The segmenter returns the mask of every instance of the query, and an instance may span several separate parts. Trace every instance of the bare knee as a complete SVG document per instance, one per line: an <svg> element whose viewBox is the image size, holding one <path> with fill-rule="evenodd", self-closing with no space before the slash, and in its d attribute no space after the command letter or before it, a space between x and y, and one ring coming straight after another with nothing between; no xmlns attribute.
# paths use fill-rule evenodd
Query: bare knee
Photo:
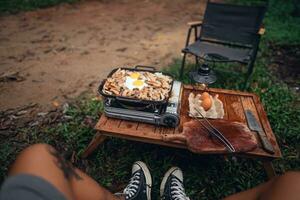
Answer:
<svg viewBox="0 0 300 200"><path fill-rule="evenodd" d="M18 157L22 157L26 156L27 158L34 157L42 157L46 155L44 154L49 154L49 151L55 151L54 147L53 147L50 145L42 143L38 143L30 146L26 148L20 153Z"/></svg>
<svg viewBox="0 0 300 200"><path fill-rule="evenodd" d="M289 177L299 177L300 179L300 172L296 171L289 171L283 174L285 175L282 176Z"/></svg>
<svg viewBox="0 0 300 200"><path fill-rule="evenodd" d="M300 183L300 172L294 171L290 171L288 172L287 172L279 177L278 176L278 181L282 182L283 181L294 181Z"/></svg>
<svg viewBox="0 0 300 200"><path fill-rule="evenodd" d="M54 158L51 156L51 152L56 152L56 151L51 145L45 144L35 144L30 146L25 149L17 156L16 160L11 167L10 171L10 175L18 172L27 167L28 168L33 167L31 166L41 165L48 162Z"/></svg>
<svg viewBox="0 0 300 200"><path fill-rule="evenodd" d="M60 155L53 147L47 144L35 144L28 147L21 152L12 166L9 173L9 176L13 176L21 174L27 174L35 176L42 178L47 181L53 185L64 194L69 199L74 199L71 190L68 178L64 170L66 166L72 169L69 163L64 162L63 158Z"/></svg>

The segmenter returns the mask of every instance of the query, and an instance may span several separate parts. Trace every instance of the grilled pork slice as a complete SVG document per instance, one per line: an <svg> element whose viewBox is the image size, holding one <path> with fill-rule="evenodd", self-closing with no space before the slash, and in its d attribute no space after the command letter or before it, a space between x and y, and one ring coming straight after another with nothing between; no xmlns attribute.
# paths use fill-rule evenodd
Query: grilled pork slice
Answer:
<svg viewBox="0 0 300 200"><path fill-rule="evenodd" d="M226 152L226 147L218 140L214 137L210 135L206 129L201 125L201 123L196 120L192 120L183 124L183 134L185 135L187 144L190 150L196 153L204 151L209 152L215 152L217 148L218 152L223 151ZM221 132L234 147L237 152L245 152L253 150L257 147L257 142L256 138L248 128L247 126L241 123L237 122L231 122L223 120L211 120L210 122Z"/></svg>

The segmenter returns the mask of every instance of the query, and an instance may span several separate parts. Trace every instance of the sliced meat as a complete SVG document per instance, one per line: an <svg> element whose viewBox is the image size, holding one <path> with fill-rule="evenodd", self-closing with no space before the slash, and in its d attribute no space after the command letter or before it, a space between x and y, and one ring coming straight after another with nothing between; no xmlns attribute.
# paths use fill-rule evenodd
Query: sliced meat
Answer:
<svg viewBox="0 0 300 200"><path fill-rule="evenodd" d="M223 152L221 151L227 152L226 147L218 140L214 137L210 135L207 131L201 124L201 123L196 120L192 120L183 124L183 130L182 134L184 134L186 138L186 142L188 147L191 151L196 153L205 151L206 152ZM255 137L252 132L248 128L248 127L241 123L237 122L230 122L222 120L211 120L210 122L220 131L235 148L236 152L245 152L253 150L257 147L257 141Z"/></svg>

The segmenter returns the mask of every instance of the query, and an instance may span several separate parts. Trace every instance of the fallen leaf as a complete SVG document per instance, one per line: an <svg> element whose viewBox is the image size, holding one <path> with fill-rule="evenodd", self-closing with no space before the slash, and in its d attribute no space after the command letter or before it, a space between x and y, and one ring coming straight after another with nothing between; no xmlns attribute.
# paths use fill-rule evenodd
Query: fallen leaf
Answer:
<svg viewBox="0 0 300 200"><path fill-rule="evenodd" d="M69 105L70 104L66 103L63 105L63 112L64 114L68 111Z"/></svg>
<svg viewBox="0 0 300 200"><path fill-rule="evenodd" d="M20 82L25 80L25 78L24 77L19 75L19 72L12 72L14 73L5 74L0 77L0 82L9 82L13 81Z"/></svg>
<svg viewBox="0 0 300 200"><path fill-rule="evenodd" d="M57 108L58 107L60 106L59 102L55 100L55 101L52 102L52 105Z"/></svg>
<svg viewBox="0 0 300 200"><path fill-rule="evenodd" d="M116 51L123 52L127 50L127 47L123 47L125 48L119 48L114 51Z"/></svg>
<svg viewBox="0 0 300 200"><path fill-rule="evenodd" d="M94 97L90 100L95 101L101 101L103 99L99 96L95 97Z"/></svg>

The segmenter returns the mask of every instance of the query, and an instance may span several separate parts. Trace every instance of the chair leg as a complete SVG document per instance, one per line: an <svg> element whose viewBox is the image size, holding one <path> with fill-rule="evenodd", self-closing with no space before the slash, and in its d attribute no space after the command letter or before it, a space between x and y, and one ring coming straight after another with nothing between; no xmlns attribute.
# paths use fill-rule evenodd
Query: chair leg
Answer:
<svg viewBox="0 0 300 200"><path fill-rule="evenodd" d="M183 53L182 64L181 63L180 76L181 81L182 80L183 76L184 69L186 56L186 53Z"/></svg>
<svg viewBox="0 0 300 200"><path fill-rule="evenodd" d="M196 55L195 57L196 69L198 67L199 63L198 57Z"/></svg>
<svg viewBox="0 0 300 200"><path fill-rule="evenodd" d="M243 90L246 90L248 87L249 81L252 75L254 66L254 62L255 61L251 60L248 66L248 69L244 85Z"/></svg>

